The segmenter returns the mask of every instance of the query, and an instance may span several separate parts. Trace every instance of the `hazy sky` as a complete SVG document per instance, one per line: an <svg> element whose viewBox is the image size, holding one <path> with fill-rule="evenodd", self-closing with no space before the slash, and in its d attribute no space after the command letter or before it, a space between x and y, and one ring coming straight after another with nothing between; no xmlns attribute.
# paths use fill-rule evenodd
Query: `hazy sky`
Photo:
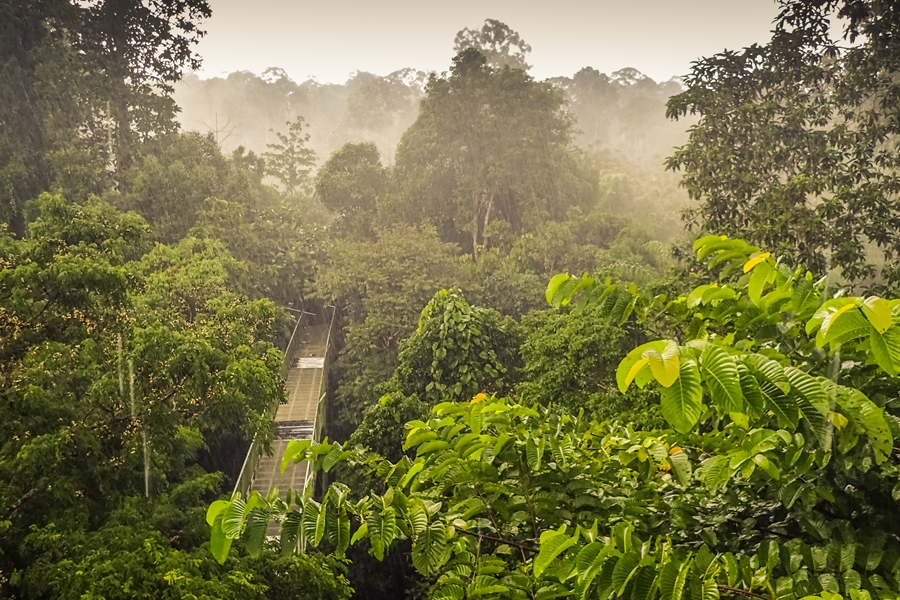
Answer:
<svg viewBox="0 0 900 600"><path fill-rule="evenodd" d="M361 70L383 75L405 67L444 72L450 64L455 33L465 27L480 27L485 18L499 19L515 30L531 45L532 74L538 78L572 74L587 65L606 73L633 66L658 81L686 73L691 62L697 58L767 40L777 9L774 0L319 0L315 2L294 0L210 0L214 16L206 23L207 35L197 47L204 60L202 76L214 76L239 69L260 73L269 66L282 67L296 81L313 77L322 82L344 83L352 71Z"/></svg>

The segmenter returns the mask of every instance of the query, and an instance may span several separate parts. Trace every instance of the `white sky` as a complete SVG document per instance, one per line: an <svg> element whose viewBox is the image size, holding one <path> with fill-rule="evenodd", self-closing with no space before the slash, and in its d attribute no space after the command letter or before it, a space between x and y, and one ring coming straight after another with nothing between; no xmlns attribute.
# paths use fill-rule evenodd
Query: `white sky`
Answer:
<svg viewBox="0 0 900 600"><path fill-rule="evenodd" d="M258 74L270 66L282 67L297 82L314 76L320 82L343 83L355 69L383 75L405 67L444 72L450 64L455 33L465 27L480 27L486 17L504 21L531 45L532 75L538 78L572 74L587 65L606 73L632 66L658 81L686 73L693 59L767 40L778 9L774 0L320 0L210 0L214 16L204 24L208 33L197 48L204 60L201 76L218 76L235 70L248 70Z"/></svg>

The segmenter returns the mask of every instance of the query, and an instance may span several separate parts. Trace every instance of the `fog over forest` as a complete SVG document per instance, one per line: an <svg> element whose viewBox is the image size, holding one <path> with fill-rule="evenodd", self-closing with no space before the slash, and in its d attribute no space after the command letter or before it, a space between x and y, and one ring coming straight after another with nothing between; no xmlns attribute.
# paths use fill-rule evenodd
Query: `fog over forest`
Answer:
<svg viewBox="0 0 900 600"><path fill-rule="evenodd" d="M341 84L291 79L296 56L256 74L243 69L209 77L200 50L218 14L243 15L224 0L0 0L0 597L19 600L347 600L351 599L894 600L900 597L900 57L900 4L878 0L773 0L771 29L759 43L746 42L748 23L735 23L730 49L696 58L682 75L659 82L626 65L607 74L590 66L549 77L534 76L533 49L510 19L457 24L443 69L418 71L413 50L407 67L383 75L356 70ZM657 8L642 31L656 33L648 54L668 52L665 40L720 22L722 8L695 1ZM618 40L631 24L610 18L596 30ZM585 20L596 6L565 16Z"/></svg>

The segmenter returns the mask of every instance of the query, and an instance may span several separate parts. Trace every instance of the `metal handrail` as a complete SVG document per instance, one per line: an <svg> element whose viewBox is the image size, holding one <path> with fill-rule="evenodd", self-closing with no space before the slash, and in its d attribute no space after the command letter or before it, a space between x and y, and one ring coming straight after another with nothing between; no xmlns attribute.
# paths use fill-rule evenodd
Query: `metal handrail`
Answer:
<svg viewBox="0 0 900 600"><path fill-rule="evenodd" d="M332 316L330 321L326 340L324 356L322 377L320 383L320 395L317 402L316 413L314 418L313 427L312 440L317 442L321 433L319 429L320 425L326 419L318 417L324 406L323 402L327 393L327 380L330 360L331 340L332 331L336 312L336 306L332 305ZM315 473L310 473L310 464L307 462L304 480L304 490L315 483Z"/></svg>

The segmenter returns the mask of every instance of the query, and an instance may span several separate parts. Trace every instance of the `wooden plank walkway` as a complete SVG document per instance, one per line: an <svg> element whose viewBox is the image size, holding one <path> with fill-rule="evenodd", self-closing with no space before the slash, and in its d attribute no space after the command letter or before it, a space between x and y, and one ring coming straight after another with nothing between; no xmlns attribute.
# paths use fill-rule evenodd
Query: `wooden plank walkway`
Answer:
<svg viewBox="0 0 900 600"><path fill-rule="evenodd" d="M325 324L307 327L293 357L286 379L287 403L278 406L274 421L275 437L272 456L260 456L250 487L265 496L273 485L278 487L280 497L284 498L288 489L303 493L308 476L308 463L290 464L284 473L280 473L280 465L284 451L291 440L312 439L318 405L324 390L323 382L324 366L329 326ZM270 525L270 535L276 535L278 530Z"/></svg>

